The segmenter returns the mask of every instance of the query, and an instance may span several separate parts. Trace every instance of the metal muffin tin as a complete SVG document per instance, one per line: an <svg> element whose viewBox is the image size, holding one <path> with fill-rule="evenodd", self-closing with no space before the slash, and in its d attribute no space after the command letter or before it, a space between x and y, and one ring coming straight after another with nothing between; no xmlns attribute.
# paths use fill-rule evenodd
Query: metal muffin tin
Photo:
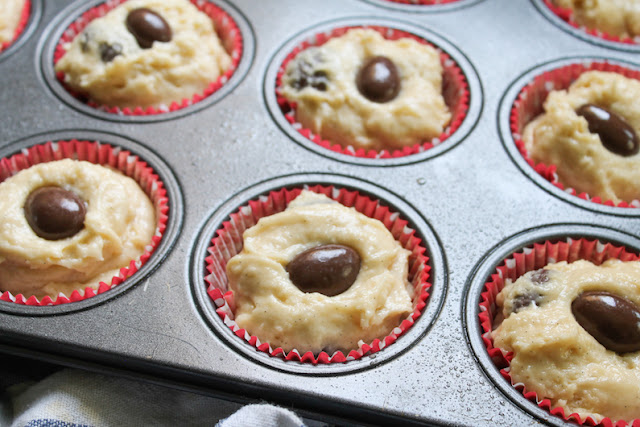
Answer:
<svg viewBox="0 0 640 427"><path fill-rule="evenodd" d="M433 6L402 5L381 0L326 0L321 4L307 0L269 2L213 0L237 21L246 46L236 74L220 93L185 110L146 118L127 117L91 110L59 90L50 63L53 45L71 18L99 1L35 0L31 22L15 46L0 54L0 82L4 122L0 130L0 154L4 156L49 139L95 139L125 147L149 162L167 185L170 202L170 222L160 247L141 271L120 287L86 301L58 307L26 307L0 302L0 351L138 378L239 401L263 399L301 410L309 416L330 422L454 425L495 425L566 424L523 397L501 378L486 356L478 334L478 295L488 273L507 255L537 240L561 236L593 237L622 244L635 253L640 251L640 209L602 207L556 193L518 158L508 131L508 110L524 78L555 64L579 58L603 58L640 68L637 49L580 37L546 14L542 0L468 0ZM206 298L203 280L206 246L219 222L242 203L271 189L320 182L370 193L406 216L425 240L433 270L431 296L420 320L395 343L377 353L337 366L287 362L260 354L223 329ZM336 26L372 23L412 31L446 50L460 65L470 83L470 111L457 134L436 148L407 159L375 162L324 152L301 141L277 115L269 89L285 49L305 35Z"/></svg>

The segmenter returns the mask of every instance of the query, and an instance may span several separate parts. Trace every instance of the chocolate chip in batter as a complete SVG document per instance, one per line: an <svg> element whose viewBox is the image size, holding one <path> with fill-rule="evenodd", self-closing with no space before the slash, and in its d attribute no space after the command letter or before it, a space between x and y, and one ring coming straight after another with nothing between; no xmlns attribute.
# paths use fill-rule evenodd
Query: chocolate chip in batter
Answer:
<svg viewBox="0 0 640 427"><path fill-rule="evenodd" d="M636 133L632 127L620 116L602 107L592 104L585 104L575 112L586 119L588 123L589 131L598 135L604 147L614 153L625 157L634 155L638 153L640 148L640 144Z"/></svg>
<svg viewBox="0 0 640 427"><path fill-rule="evenodd" d="M539 306L539 304L542 300L542 296L540 294L533 292L529 292L527 293L521 294L514 297L512 305L512 312L515 313L519 312L522 309L528 307L533 303L535 306Z"/></svg>
<svg viewBox="0 0 640 427"><path fill-rule="evenodd" d="M126 19L126 25L128 30L136 39L140 47L144 49L151 48L154 41L165 42L171 41L172 37L172 29L163 17L147 8L139 8L130 11Z"/></svg>
<svg viewBox="0 0 640 427"><path fill-rule="evenodd" d="M398 71L394 63L389 59L383 56L377 56L366 60L357 75L356 82L358 89L362 95L371 101L379 103L385 103L394 99L399 92L401 84Z"/></svg>
<svg viewBox="0 0 640 427"><path fill-rule="evenodd" d="M86 211L85 203L75 193L56 186L45 186L32 191L27 198L24 206L25 218L32 229L38 236L48 240L57 240L73 236L83 228Z"/></svg>
<svg viewBox="0 0 640 427"><path fill-rule="evenodd" d="M317 64L323 62L320 55L314 55L313 59L315 60L316 66L306 60L302 60L297 63L297 67L294 73L295 77L291 84L294 89L301 90L308 86L310 86L320 91L326 91L328 86L329 80L327 72L316 68Z"/></svg>
<svg viewBox="0 0 640 427"><path fill-rule="evenodd" d="M633 303L623 298L605 291L589 291L581 294L572 302L571 309L576 321L583 328L607 349L619 353L635 352L640 350L640 309Z"/></svg>
<svg viewBox="0 0 640 427"><path fill-rule="evenodd" d="M91 37L88 31L86 31L80 34L80 45L82 52L87 53L89 50L89 43L91 39Z"/></svg>
<svg viewBox="0 0 640 427"><path fill-rule="evenodd" d="M102 61L106 63L110 62L117 56L122 54L122 46L118 43L109 44L105 42L101 42L99 46L100 53Z"/></svg>
<svg viewBox="0 0 640 427"><path fill-rule="evenodd" d="M347 246L330 244L314 247L299 254L287 265L286 269L293 284L306 293L318 292L328 296L334 296L342 293L349 289L358 276L361 260L359 254L353 249Z"/></svg>
<svg viewBox="0 0 640 427"><path fill-rule="evenodd" d="M547 270L542 268L537 270L536 270L531 274L530 278L531 282L538 285L543 284L549 281L549 270Z"/></svg>

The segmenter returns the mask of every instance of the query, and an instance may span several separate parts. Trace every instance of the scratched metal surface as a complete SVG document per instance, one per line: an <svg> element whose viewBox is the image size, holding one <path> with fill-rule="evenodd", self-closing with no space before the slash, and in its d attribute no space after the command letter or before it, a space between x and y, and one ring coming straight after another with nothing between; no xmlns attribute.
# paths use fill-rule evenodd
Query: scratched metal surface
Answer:
<svg viewBox="0 0 640 427"><path fill-rule="evenodd" d="M508 108L522 79L574 57L611 59L636 67L640 58L636 48L621 49L574 34L541 8L539 0L463 0L449 5L425 7L395 5L382 0L300 0L217 2L239 22L247 47L238 72L223 91L196 108L156 119L126 119L86 110L55 88L51 67L52 45L68 20L96 1L36 0L33 22L18 44L0 56L1 112L0 155L4 156L26 146L51 139L82 138L98 139L131 149L154 165L167 185L172 205L171 221L162 246L143 270L125 285L86 302L57 307L22 308L0 303L0 350L153 381L236 400L263 398L321 414L323 419L374 423L391 420L442 425L563 424L506 386L483 353L476 322L479 287L500 258L536 239L570 235L599 237L639 250L640 213L618 208L602 208L567 197L527 170L504 138ZM433 259L433 294L424 315L408 334L377 354L344 365L314 366L285 362L256 353L221 328L202 291L204 248L220 220L239 204L270 189L311 182L331 183L372 193L402 211L425 238ZM352 23L380 23L414 32L434 41L460 62L471 83L471 111L457 136L431 151L408 160L372 162L332 155L305 144L273 112L272 78L289 45L319 30Z"/></svg>

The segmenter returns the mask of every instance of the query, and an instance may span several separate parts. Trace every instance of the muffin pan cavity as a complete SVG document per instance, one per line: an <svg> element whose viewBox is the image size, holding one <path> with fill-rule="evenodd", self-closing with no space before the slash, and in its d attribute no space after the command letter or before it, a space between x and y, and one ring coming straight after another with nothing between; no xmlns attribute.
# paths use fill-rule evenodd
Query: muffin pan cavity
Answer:
<svg viewBox="0 0 640 427"><path fill-rule="evenodd" d="M81 160L115 170L135 180L152 202L156 219L155 232L140 257L131 261L128 266L122 268L112 280L103 282L95 289L88 288L55 298L46 297L39 299L34 296L2 292L0 296L0 311L26 315L51 315L79 310L102 303L121 294L142 281L147 276L162 262L177 238L182 218L182 202L177 183L169 167L152 152L136 143L118 136L87 131L61 131L30 137L8 146L0 151L0 179L4 180L20 171L35 165L64 159Z"/></svg>
<svg viewBox="0 0 640 427"><path fill-rule="evenodd" d="M294 372L325 375L356 371L382 363L402 353L427 333L439 311L446 291L446 270L444 257L437 237L422 216L396 196L370 183L336 175L311 174L303 176L288 176L268 181L244 190L217 209L205 225L193 255L192 286L200 307L217 333L238 351L256 361L277 369ZM371 218L380 220L399 243L412 253L409 257L409 281L414 289L413 312L384 337L365 343L347 354L341 352L316 354L295 350L289 352L262 342L237 325L234 320L234 295L229 290L225 269L228 260L243 249L242 235L244 231L257 223L260 218L280 212L305 189L324 195Z"/></svg>
<svg viewBox="0 0 640 427"><path fill-rule="evenodd" d="M530 229L508 238L490 250L476 266L467 284L464 318L468 341L486 375L502 392L519 406L544 422L559 426L571 422L581 425L600 425L596 421L567 412L561 407L554 407L545 396L538 396L521 384L512 385L508 367L512 356L499 348L495 348L491 334L497 312L496 303L496 296L506 283L514 281L527 272L539 269L548 264L563 261L572 262L583 259L598 265L609 259L619 259L623 261L635 261L639 260L640 241L637 237L608 228L576 224L554 224ZM602 423L608 422L614 424L619 420L606 420Z"/></svg>
<svg viewBox="0 0 640 427"><path fill-rule="evenodd" d="M40 41L40 61L42 75L50 90L64 102L70 106L84 113L101 119L130 122L155 122L183 116L207 107L221 100L243 79L251 64L254 51L253 35L248 23L241 13L232 5L223 1L216 2L192 0L194 5L214 22L217 34L224 49L231 57L231 66L201 93L197 93L190 98L161 107L136 108L122 108L100 105L75 92L64 83L64 73L55 71L55 65L66 51L66 47L92 20L104 15L127 0L110 1L94 0L95 1L74 3L64 10L51 23L45 31L45 35Z"/></svg>
<svg viewBox="0 0 640 427"><path fill-rule="evenodd" d="M575 21L571 10L555 6L552 0L531 0L543 16L563 30L584 41L607 48L635 53L640 53L640 41L638 37L632 38L623 38L613 35L591 28L586 28Z"/></svg>
<svg viewBox="0 0 640 427"><path fill-rule="evenodd" d="M609 58L589 57L578 57L574 58L565 58L540 65L527 72L513 82L501 100L499 115L499 128L504 145L512 159L525 174L543 188L559 198L587 209L592 209L599 212L627 216L640 215L640 201L636 200L621 201L617 203L599 198L593 198L588 194L566 187L559 181L556 171L556 165L549 165L535 162L531 159L522 139L522 133L526 125L543 112L543 104L550 91L566 90L582 73L593 70L598 71L616 72L626 77L636 79L640 79L640 69L637 65Z"/></svg>
<svg viewBox="0 0 640 427"><path fill-rule="evenodd" d="M271 61L264 80L264 95L270 112L274 120L289 137L299 144L317 153L344 162L370 166L389 166L413 163L437 156L459 143L475 125L479 117L482 103L482 90L475 70L464 54L453 45L437 34L401 21L390 21L377 18L353 18L353 19L322 24L307 30L291 39L281 47ZM338 37L353 28L373 29L383 35L384 39L393 40L405 37L433 46L439 53L443 70L442 91L445 102L451 114L451 120L441 135L429 141L399 149L393 149L377 151L364 148L343 147L314 134L296 121L294 107L280 92L282 77L286 65L301 51L311 46L318 46L333 38Z"/></svg>

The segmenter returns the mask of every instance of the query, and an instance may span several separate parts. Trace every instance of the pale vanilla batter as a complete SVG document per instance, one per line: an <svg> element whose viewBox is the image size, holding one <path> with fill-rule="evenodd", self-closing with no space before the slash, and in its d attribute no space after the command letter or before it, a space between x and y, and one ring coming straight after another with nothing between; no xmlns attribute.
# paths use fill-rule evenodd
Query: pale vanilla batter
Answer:
<svg viewBox="0 0 640 427"><path fill-rule="evenodd" d="M618 202L623 200L629 202L640 198L640 154L624 157L613 153L605 148L597 134L590 133L587 121L575 111L584 104L595 104L621 116L640 136L640 81L612 72L589 71L582 74L567 90L553 91L549 94L544 104L545 113L535 119L524 128L523 137L527 151L534 161L557 165L557 172L559 180L564 186L574 188L578 193L585 192L590 196Z"/></svg>
<svg viewBox="0 0 640 427"><path fill-rule="evenodd" d="M640 34L640 0L553 0L553 3L557 6L573 10L573 18L575 22L590 29L596 29L611 35L617 36L623 38L632 38Z"/></svg>
<svg viewBox="0 0 640 427"><path fill-rule="evenodd" d="M283 80L282 94L289 100L297 104L296 119L306 128L332 142L343 146L378 150L387 149L397 149L433 139L441 134L452 117L442 95L442 68L438 52L433 48L406 37L395 41L386 40L380 33L370 29L352 29L342 36L331 39L322 46L305 49L289 62ZM356 84L356 77L365 60L376 56L385 56L395 64L400 75L401 89L396 98L386 103L373 102L361 95ZM311 74L318 72L325 73L328 79L325 92L308 85L300 91L294 87L299 74L300 63L309 69Z"/></svg>
<svg viewBox="0 0 640 427"><path fill-rule="evenodd" d="M87 286L97 290L100 280L110 284L112 277L143 253L155 233L156 225L154 206L138 184L132 179L105 167L87 162L66 159L58 161L37 164L16 174L0 184L0 290L40 298L47 295L55 299L61 292L69 297L74 290L83 291ZM87 208L83 229L74 236L59 240L47 240L37 236L27 222L23 207L27 198L32 191L43 186L57 186L75 192L86 204Z"/></svg>
<svg viewBox="0 0 640 427"><path fill-rule="evenodd" d="M553 407L558 406L563 407L567 415L577 411L582 417L591 416L597 421L607 416L614 421L623 420L629 421L640 418L640 352L619 354L607 349L576 322L571 310L571 303L584 291L607 291L640 306L640 262L607 261L598 267L587 261L581 260L569 264L562 262L548 265L542 270L527 273L513 283L508 283L496 299L505 319L493 333L495 346L515 353L510 366L510 373L514 383L523 383L529 391L535 391L540 398L550 398Z"/></svg>
<svg viewBox="0 0 640 427"><path fill-rule="evenodd" d="M244 232L244 249L227 263L227 273L236 304L235 319L238 325L274 348L281 347L286 351L296 348L301 352L311 351L317 353L323 350L330 354L336 350L346 351L357 349L360 341L369 343L375 339L385 337L412 312L413 289L408 280L408 251L402 248L380 221L369 218L322 195L305 191L282 212L263 218L255 225ZM291 282L285 266L303 251L323 244L338 244L351 247L361 255L361 267L357 279L347 291L332 297L317 293L303 293Z"/></svg>
<svg viewBox="0 0 640 427"><path fill-rule="evenodd" d="M0 43L9 42L13 40L18 25L23 11L25 0L0 0Z"/></svg>
<svg viewBox="0 0 640 427"><path fill-rule="evenodd" d="M74 90L87 96L98 104L121 107L168 107L173 102L179 102L201 92L230 66L232 60L220 43L210 18L187 0L128 0L102 17L94 20L66 47L67 52L54 67L57 72L64 72L66 84ZM144 49L139 46L135 38L127 29L125 23L129 11L142 7L147 8L162 16L172 29L172 39L168 42L155 41L151 48ZM108 62L102 61L101 48L105 43L109 46L119 45L121 53Z"/></svg>

